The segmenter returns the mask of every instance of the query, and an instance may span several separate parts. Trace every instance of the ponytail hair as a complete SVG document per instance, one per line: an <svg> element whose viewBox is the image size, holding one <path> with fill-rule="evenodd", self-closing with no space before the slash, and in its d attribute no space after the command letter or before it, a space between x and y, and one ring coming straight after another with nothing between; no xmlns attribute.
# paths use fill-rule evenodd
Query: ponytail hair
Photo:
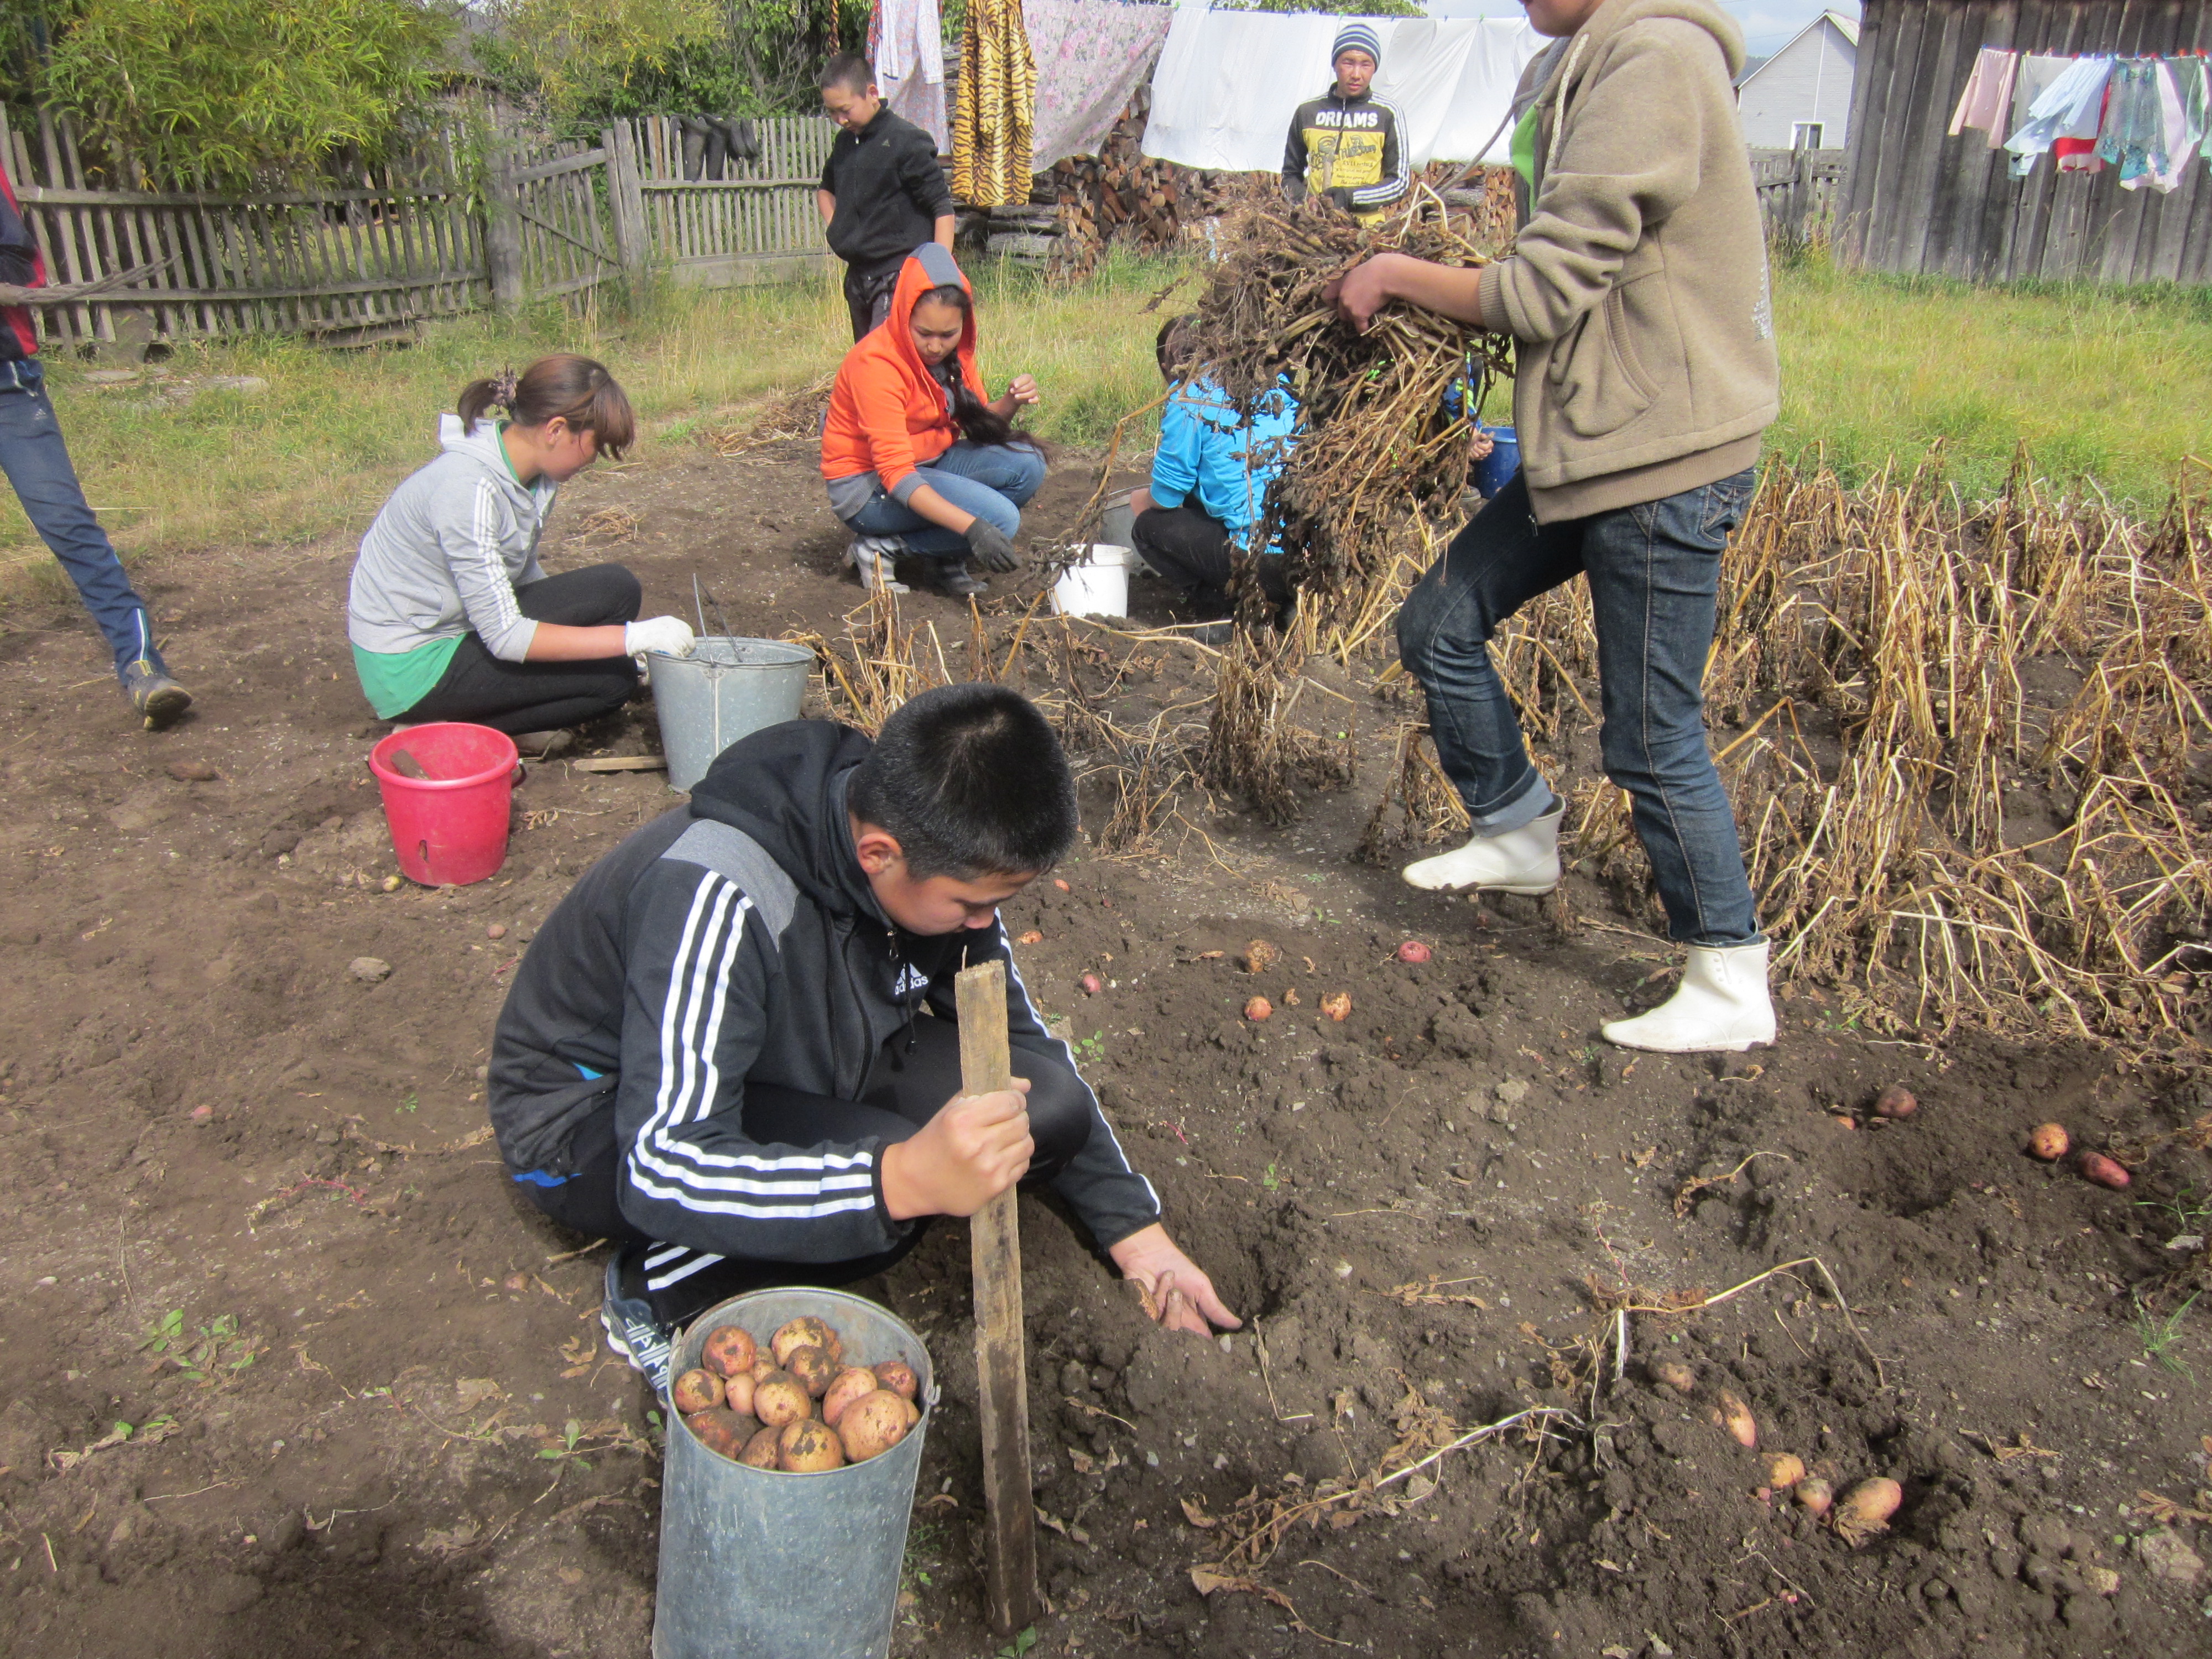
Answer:
<svg viewBox="0 0 2212 1659"><path fill-rule="evenodd" d="M618 460L635 438L635 416L624 392L603 364L578 354L559 353L539 358L518 377L510 370L471 382L461 390L457 407L465 434L494 407L503 409L514 424L527 428L541 428L557 416L565 420L570 430L593 433L599 454Z"/></svg>
<svg viewBox="0 0 2212 1659"><path fill-rule="evenodd" d="M1034 436L1016 428L978 398L960 371L956 355L951 385L951 411L953 421L968 441L979 446L1018 446L1042 453L1042 446ZM972 299L967 289L953 283L929 289L916 297L915 306L934 301L955 308L965 317L972 316Z"/></svg>

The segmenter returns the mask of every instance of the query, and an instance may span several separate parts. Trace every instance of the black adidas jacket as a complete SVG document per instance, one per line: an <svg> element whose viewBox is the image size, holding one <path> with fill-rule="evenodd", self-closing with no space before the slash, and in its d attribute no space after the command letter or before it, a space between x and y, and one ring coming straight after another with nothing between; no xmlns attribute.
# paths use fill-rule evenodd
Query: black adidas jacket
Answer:
<svg viewBox="0 0 2212 1659"><path fill-rule="evenodd" d="M896 929L878 909L853 848L845 800L850 775L871 747L864 734L830 721L799 720L769 728L726 750L682 807L636 830L586 873L532 940L496 1027L489 1082L491 1117L501 1153L513 1171L568 1175L575 1131L592 1115L611 1109L626 1160L617 1200L623 1215L648 1237L715 1254L791 1262L851 1260L889 1249L907 1228L883 1211L877 1139L802 1146L755 1145L741 1128L747 1080L854 1101L886 1041L926 1005L938 1018L955 1017L954 972L994 956L1006 961L1011 1044L1073 1073L1070 1050L1046 1032L1014 967L1002 925L930 938ZM1103 1248L1159 1219L1152 1188L1133 1171L1091 1096L1091 1140L1053 1183Z"/></svg>
<svg viewBox="0 0 2212 1659"><path fill-rule="evenodd" d="M935 219L955 213L952 196L929 134L885 108L860 131L842 131L825 161L819 187L835 198L835 210L824 232L830 246L839 258L861 271L872 271L901 262L918 246L933 240Z"/></svg>

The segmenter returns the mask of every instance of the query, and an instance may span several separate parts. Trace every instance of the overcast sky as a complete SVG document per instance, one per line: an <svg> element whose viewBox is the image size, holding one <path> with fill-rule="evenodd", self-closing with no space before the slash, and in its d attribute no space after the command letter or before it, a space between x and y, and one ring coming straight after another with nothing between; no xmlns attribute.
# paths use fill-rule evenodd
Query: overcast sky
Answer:
<svg viewBox="0 0 2212 1659"><path fill-rule="evenodd" d="M1821 0L1720 0L1721 5L1745 28L1749 50L1755 54L1771 53L1812 21L1825 9L1855 18L1860 14L1857 0L1838 0L1825 5ZM1426 0L1428 10L1436 16L1518 16L1522 9L1516 0Z"/></svg>

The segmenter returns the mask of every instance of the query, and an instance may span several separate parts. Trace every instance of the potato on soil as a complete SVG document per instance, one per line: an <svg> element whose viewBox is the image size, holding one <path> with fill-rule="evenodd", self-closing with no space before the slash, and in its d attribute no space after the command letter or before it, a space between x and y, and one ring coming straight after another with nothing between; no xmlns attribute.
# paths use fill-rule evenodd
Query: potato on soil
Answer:
<svg viewBox="0 0 2212 1659"><path fill-rule="evenodd" d="M1832 1486L1829 1480L1817 1476L1810 1476L1796 1483L1791 1494L1798 1504L1808 1510L1817 1519L1826 1515L1832 1505Z"/></svg>
<svg viewBox="0 0 2212 1659"><path fill-rule="evenodd" d="M813 1401L803 1384L787 1372L775 1371L756 1386L753 1404L754 1413L765 1426L778 1428L813 1415Z"/></svg>
<svg viewBox="0 0 2212 1659"><path fill-rule="evenodd" d="M789 1423L780 1432L780 1467L787 1472L799 1473L821 1472L842 1467L847 1461L843 1446L836 1431L823 1422L810 1419Z"/></svg>
<svg viewBox="0 0 2212 1659"><path fill-rule="evenodd" d="M1884 1090L1875 1101L1872 1109L1873 1115L1880 1119L1896 1120L1910 1117L1917 1112L1918 1105L1916 1097L1901 1085L1893 1085Z"/></svg>
<svg viewBox="0 0 2212 1659"><path fill-rule="evenodd" d="M792 1350L786 1363L786 1370L803 1385L810 1395L817 1399L823 1396L836 1376L838 1369L824 1348L801 1346Z"/></svg>
<svg viewBox="0 0 2212 1659"><path fill-rule="evenodd" d="M730 1409L741 1414L750 1415L754 1413L754 1401L757 1382L750 1370L732 1374L724 1383L724 1404Z"/></svg>
<svg viewBox="0 0 2212 1659"><path fill-rule="evenodd" d="M817 1346L828 1350L833 1358L842 1358L842 1345L834 1331L820 1318L803 1315L788 1322L777 1329L771 1339L770 1348L778 1366L787 1369L789 1355L794 1349L803 1346Z"/></svg>
<svg viewBox="0 0 2212 1659"><path fill-rule="evenodd" d="M2027 1149L2031 1156L2045 1162L2055 1162L2065 1156L2070 1146L2070 1139L2063 1126L2055 1122L2047 1122L2033 1128L2027 1138Z"/></svg>
<svg viewBox="0 0 2212 1659"><path fill-rule="evenodd" d="M1792 1489L1807 1478L1806 1468L1802 1460L1793 1453L1765 1453L1759 1460L1765 1470L1765 1485L1777 1492Z"/></svg>
<svg viewBox="0 0 2212 1659"><path fill-rule="evenodd" d="M1243 957L1243 962L1247 972L1255 975L1264 973L1280 959L1280 950L1265 939L1256 939L1249 942Z"/></svg>
<svg viewBox="0 0 2212 1659"><path fill-rule="evenodd" d="M780 1468L780 1428L763 1425L744 1445L738 1461L751 1467L772 1470Z"/></svg>
<svg viewBox="0 0 2212 1659"><path fill-rule="evenodd" d="M1831 1523L1838 1535L1854 1547L1887 1529L1888 1523L1901 1503L1901 1489L1895 1480L1877 1477L1861 1481L1847 1492L1832 1512Z"/></svg>
<svg viewBox="0 0 2212 1659"><path fill-rule="evenodd" d="M887 1389L879 1389L851 1403L844 1411L837 1431L848 1457L856 1464L881 1455L902 1441L911 1425L909 1401Z"/></svg>
<svg viewBox="0 0 2212 1659"><path fill-rule="evenodd" d="M823 1420L834 1426L837 1424L845 1408L854 1401L878 1389L882 1384L875 1371L866 1367L849 1367L839 1372L822 1397L821 1413Z"/></svg>
<svg viewBox="0 0 2212 1659"><path fill-rule="evenodd" d="M1267 998L1256 995L1249 999L1243 1007L1243 1016L1249 1022L1263 1022L1270 1018L1273 1011L1272 1005Z"/></svg>
<svg viewBox="0 0 2212 1659"><path fill-rule="evenodd" d="M1334 1022L1340 1023L1348 1018L1352 1007L1352 1000L1347 993L1339 992L1324 995L1321 1000L1319 1006L1322 1013Z"/></svg>
<svg viewBox="0 0 2212 1659"><path fill-rule="evenodd" d="M1756 1449L1758 1437L1756 1422L1746 1404L1732 1392L1724 1389L1717 1395L1717 1404L1712 1414L1713 1420L1726 1430L1739 1443L1748 1449Z"/></svg>
<svg viewBox="0 0 2212 1659"><path fill-rule="evenodd" d="M2083 1152L2076 1165L2083 1178L2095 1184L2114 1190L2126 1189L2131 1183L2131 1177L2125 1169L2112 1158L2093 1152Z"/></svg>
<svg viewBox="0 0 2212 1659"><path fill-rule="evenodd" d="M918 1392L918 1379L911 1368L902 1362L891 1361L878 1364L872 1368L880 1387L899 1395L911 1402L916 1398Z"/></svg>
<svg viewBox="0 0 2212 1659"><path fill-rule="evenodd" d="M1418 939L1407 939L1396 947L1395 957L1401 963L1417 964L1428 962L1431 956L1431 947Z"/></svg>
<svg viewBox="0 0 2212 1659"><path fill-rule="evenodd" d="M723 1326L710 1333L703 1342L701 1353L701 1364L726 1378L752 1370L757 1356L757 1346L751 1335L739 1326Z"/></svg>
<svg viewBox="0 0 2212 1659"><path fill-rule="evenodd" d="M1650 1375L1655 1382L1686 1397L1696 1392L1695 1375L1687 1365L1678 1361L1662 1359L1652 1362L1649 1367Z"/></svg>
<svg viewBox="0 0 2212 1659"><path fill-rule="evenodd" d="M684 1420L696 1439L708 1450L733 1460L738 1458L757 1424L718 1407L685 1414Z"/></svg>
<svg viewBox="0 0 2212 1659"><path fill-rule="evenodd" d="M686 1416L711 1410L723 1405L726 1393L723 1380L713 1372L703 1369L693 1369L679 1375L671 1385L671 1403L678 1413Z"/></svg>

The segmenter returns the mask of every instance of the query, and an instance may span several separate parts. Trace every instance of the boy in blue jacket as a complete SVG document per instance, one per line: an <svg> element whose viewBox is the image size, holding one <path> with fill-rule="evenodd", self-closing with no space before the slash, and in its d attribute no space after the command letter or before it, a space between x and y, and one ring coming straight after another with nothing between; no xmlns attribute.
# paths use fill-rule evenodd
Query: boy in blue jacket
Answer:
<svg viewBox="0 0 2212 1659"><path fill-rule="evenodd" d="M1014 966L998 907L1066 854L1077 829L1073 779L1048 721L1019 694L994 684L957 684L923 692L894 712L876 739L829 720L789 721L738 741L720 756L684 805L636 830L585 874L532 943L497 1024L489 1072L490 1116L512 1177L550 1218L622 1247L609 1266L603 1316L611 1345L663 1387L672 1328L738 1292L773 1285L842 1285L887 1269L911 1249L933 1216L969 1216L1014 1182L1049 1184L1122 1272L1153 1296L1162 1323L1198 1333L1240 1323L1165 1231L1153 1188L1132 1169L1066 1044L1048 1034ZM972 1097L962 1093L953 975L965 964L1005 961L1014 1089Z"/></svg>
<svg viewBox="0 0 2212 1659"><path fill-rule="evenodd" d="M1175 387L1164 410L1149 487L1133 495L1133 536L1138 553L1155 573L1182 589L1203 621L1223 623L1218 631L1225 635L1231 607L1228 589L1239 555L1250 552L1251 531L1261 516L1266 490L1289 456L1299 407L1286 387L1267 393L1248 421L1218 387L1201 378L1175 386L1186 319L1176 318L1163 326L1155 348L1163 376ZM1249 566L1268 603L1281 608L1291 599L1279 553L1263 545Z"/></svg>

